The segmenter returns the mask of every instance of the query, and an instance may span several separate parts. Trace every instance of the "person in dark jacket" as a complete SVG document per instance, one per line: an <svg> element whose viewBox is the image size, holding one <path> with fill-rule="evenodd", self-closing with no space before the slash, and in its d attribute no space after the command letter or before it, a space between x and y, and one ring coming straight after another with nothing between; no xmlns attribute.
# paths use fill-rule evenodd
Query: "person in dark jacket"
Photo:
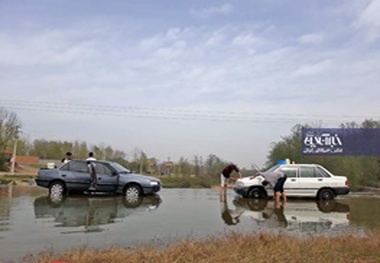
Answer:
<svg viewBox="0 0 380 263"><path fill-rule="evenodd" d="M66 152L65 159L64 157L61 161L63 165L64 164L70 161L71 161L72 157L72 153L70 152Z"/></svg>
<svg viewBox="0 0 380 263"><path fill-rule="evenodd" d="M236 165L231 163L223 169L220 176L221 182L221 187L222 187L226 188L228 184L229 180L237 181L236 180L236 179L231 177L231 173L235 171L239 176L239 178L242 178L242 175L239 169Z"/></svg>
<svg viewBox="0 0 380 263"><path fill-rule="evenodd" d="M287 178L286 174L282 172L276 171L278 172L271 172L257 173L262 176L263 176L268 183L273 187L275 201L279 204L281 197L285 203L286 201L286 195L284 191L284 184Z"/></svg>

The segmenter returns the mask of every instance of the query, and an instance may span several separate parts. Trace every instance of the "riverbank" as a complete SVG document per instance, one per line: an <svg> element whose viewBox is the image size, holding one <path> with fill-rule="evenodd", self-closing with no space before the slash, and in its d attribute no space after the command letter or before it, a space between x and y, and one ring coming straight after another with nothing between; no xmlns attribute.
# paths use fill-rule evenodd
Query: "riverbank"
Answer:
<svg viewBox="0 0 380 263"><path fill-rule="evenodd" d="M72 250L57 254L52 251L34 257L30 256L24 258L20 263L47 263L56 262L79 263L90 263L105 262L110 263L141 262L164 263L179 262L196 263L205 262L209 263L226 261L243 263L258 262L298 262L302 263L353 262L380 262L380 233L372 233L365 236L352 235L328 236L315 236L303 238L292 237L288 235L266 234L249 234L243 235L231 232L222 237L211 237L204 240L191 240L179 242L164 249L152 247L130 248L113 248L102 250L83 248Z"/></svg>

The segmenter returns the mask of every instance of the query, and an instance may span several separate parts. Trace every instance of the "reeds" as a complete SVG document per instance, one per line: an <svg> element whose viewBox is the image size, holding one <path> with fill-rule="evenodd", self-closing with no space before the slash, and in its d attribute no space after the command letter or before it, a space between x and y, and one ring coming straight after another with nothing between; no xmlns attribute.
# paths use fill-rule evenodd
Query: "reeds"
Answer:
<svg viewBox="0 0 380 263"><path fill-rule="evenodd" d="M60 254L45 252L36 256L25 257L21 262L26 263L50 263L54 262L83 263L106 263L145 262L154 263L193 262L200 263L204 262L211 263L230 262L249 263L253 262L264 263L284 262L307 263L331 262L338 263L380 262L380 233L374 233L363 236L355 235L327 236L314 236L303 238L281 234L246 234L230 233L220 237L212 237L202 240L190 240L178 242L163 249L152 247L128 248L112 248L103 250L84 248L67 251Z"/></svg>

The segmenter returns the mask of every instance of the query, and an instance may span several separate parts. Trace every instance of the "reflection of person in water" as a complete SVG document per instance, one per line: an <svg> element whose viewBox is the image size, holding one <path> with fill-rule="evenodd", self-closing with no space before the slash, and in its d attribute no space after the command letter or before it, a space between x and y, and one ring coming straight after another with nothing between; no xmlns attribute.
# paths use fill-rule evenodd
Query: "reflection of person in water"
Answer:
<svg viewBox="0 0 380 263"><path fill-rule="evenodd" d="M226 189L221 189L220 192L220 200L221 212L221 216L226 225L235 225L240 222L239 218L242 213L242 211L240 212L237 210L233 210L228 208L227 194Z"/></svg>
<svg viewBox="0 0 380 263"><path fill-rule="evenodd" d="M275 228L286 228L287 226L287 222L286 218L284 214L284 206L281 202L275 201L274 204L274 208L270 208L266 209L267 210L263 212L263 217L266 221L266 223L268 227Z"/></svg>

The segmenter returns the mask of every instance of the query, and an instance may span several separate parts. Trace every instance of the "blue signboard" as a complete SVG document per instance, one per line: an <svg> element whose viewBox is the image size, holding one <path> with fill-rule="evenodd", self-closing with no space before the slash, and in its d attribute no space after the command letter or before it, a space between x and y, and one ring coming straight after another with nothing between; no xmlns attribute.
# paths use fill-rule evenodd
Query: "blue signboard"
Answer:
<svg viewBox="0 0 380 263"><path fill-rule="evenodd" d="M302 153L305 155L369 155L371 156L376 155L380 156L380 129L376 128L370 129L363 128L351 129L347 128L345 129L318 128L314 129L310 128L302 128Z"/></svg>

